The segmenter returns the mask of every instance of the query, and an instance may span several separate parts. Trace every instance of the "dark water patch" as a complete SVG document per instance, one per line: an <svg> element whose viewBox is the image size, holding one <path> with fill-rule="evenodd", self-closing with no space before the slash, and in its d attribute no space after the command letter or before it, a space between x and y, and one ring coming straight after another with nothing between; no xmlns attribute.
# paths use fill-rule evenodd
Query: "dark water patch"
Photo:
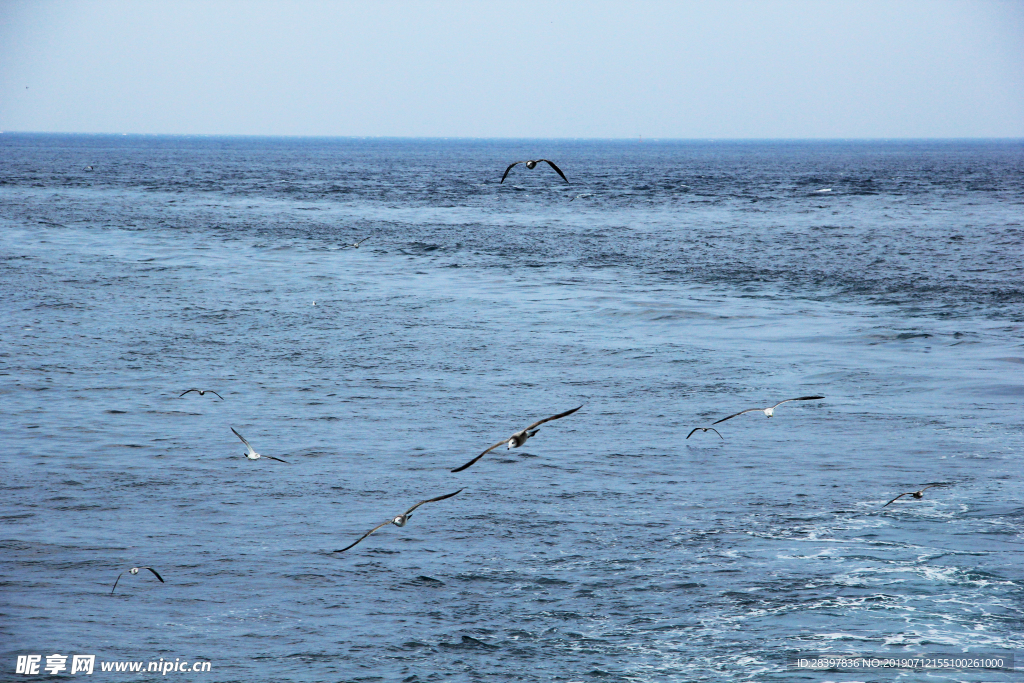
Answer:
<svg viewBox="0 0 1024 683"><path fill-rule="evenodd" d="M471 636L463 635L458 643L452 643L442 642L437 645L443 649L452 650L467 650L471 651L478 650L498 650L499 646L487 643Z"/></svg>

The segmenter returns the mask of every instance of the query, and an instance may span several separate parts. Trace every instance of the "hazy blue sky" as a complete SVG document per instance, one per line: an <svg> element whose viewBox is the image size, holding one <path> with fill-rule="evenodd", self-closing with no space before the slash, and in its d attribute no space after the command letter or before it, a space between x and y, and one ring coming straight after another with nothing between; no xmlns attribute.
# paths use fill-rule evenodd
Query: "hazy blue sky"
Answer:
<svg viewBox="0 0 1024 683"><path fill-rule="evenodd" d="M570 2L547 0L540 2L164 2L122 1L0 2L0 131L369 136L745 138L924 137L1024 137L1024 1L860 1Z"/></svg>

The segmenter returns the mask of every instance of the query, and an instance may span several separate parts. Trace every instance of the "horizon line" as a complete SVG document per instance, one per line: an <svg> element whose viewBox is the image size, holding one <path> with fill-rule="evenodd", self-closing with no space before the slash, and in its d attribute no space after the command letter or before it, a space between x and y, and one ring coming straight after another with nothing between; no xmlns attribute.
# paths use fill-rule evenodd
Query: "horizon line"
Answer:
<svg viewBox="0 0 1024 683"><path fill-rule="evenodd" d="M110 137L217 138L236 138L348 140L469 141L570 141L639 142L644 140L642 135L631 137L560 137L440 136L363 135L261 134L231 133L140 133L0 130L0 135L77 136ZM650 137L646 139L653 142L845 142L976 141L1024 141L1024 136L983 136L903 137L899 136L871 137L848 136L844 137Z"/></svg>

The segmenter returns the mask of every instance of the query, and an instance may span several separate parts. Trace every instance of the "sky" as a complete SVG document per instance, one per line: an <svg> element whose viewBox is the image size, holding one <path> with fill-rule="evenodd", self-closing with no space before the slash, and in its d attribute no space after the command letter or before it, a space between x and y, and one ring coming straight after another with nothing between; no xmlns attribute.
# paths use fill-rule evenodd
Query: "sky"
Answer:
<svg viewBox="0 0 1024 683"><path fill-rule="evenodd" d="M500 2L367 1L305 2L0 0L0 131L155 134L529 138L637 138L724 139L1024 137L1024 0L764 0L575 2L559 0Z"/></svg>

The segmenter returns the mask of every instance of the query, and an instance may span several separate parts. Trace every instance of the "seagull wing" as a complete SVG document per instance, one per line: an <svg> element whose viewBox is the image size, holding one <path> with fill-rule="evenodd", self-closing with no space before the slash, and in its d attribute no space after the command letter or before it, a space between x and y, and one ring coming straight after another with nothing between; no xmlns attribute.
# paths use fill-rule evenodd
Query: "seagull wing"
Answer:
<svg viewBox="0 0 1024 683"><path fill-rule="evenodd" d="M343 549L334 551L339 553L344 552L353 547L380 528L387 525L392 523L392 519L390 519L383 522L361 536L361 537L351 544Z"/></svg>
<svg viewBox="0 0 1024 683"><path fill-rule="evenodd" d="M180 398L187 394L191 392L197 392L200 390L193 388L182 393L179 397Z"/></svg>
<svg viewBox="0 0 1024 683"><path fill-rule="evenodd" d="M255 454L254 450L247 440L232 427L231 426L231 431L242 441L244 445L246 445L250 452L251 453ZM262 456L265 457L270 457L268 456Z"/></svg>
<svg viewBox="0 0 1024 683"><path fill-rule="evenodd" d="M123 574L125 572L121 572L118 576L112 589L111 593L112 595L114 591L119 580Z"/></svg>
<svg viewBox="0 0 1024 683"><path fill-rule="evenodd" d="M143 567L140 569L147 569L150 571L163 583L164 581L157 571L151 567Z"/></svg>
<svg viewBox="0 0 1024 683"><path fill-rule="evenodd" d="M406 511L405 516L409 515L416 509L420 506L426 503L440 501L454 496L461 492L463 489L460 488L459 490L455 492L430 499L424 500L419 502L410 508Z"/></svg>
<svg viewBox="0 0 1024 683"><path fill-rule="evenodd" d="M926 490L933 487L939 487L947 485L943 483L933 483L935 484L930 484L922 488L918 493L922 493Z"/></svg>
<svg viewBox="0 0 1024 683"><path fill-rule="evenodd" d="M749 409L742 411L721 419L711 424L717 424L725 421L748 412L752 412L757 411L763 412L763 409L757 408L752 408L754 409Z"/></svg>
<svg viewBox="0 0 1024 683"><path fill-rule="evenodd" d="M361 240L358 241L353 245L357 247L371 237L369 236L367 237L366 237Z"/></svg>
<svg viewBox="0 0 1024 683"><path fill-rule="evenodd" d="M518 161L509 165L506 170L501 179L500 184L503 183L504 180L507 176L510 170L516 165L520 163L525 163L522 161Z"/></svg>
<svg viewBox="0 0 1024 683"><path fill-rule="evenodd" d="M217 392L212 390L208 390L210 394L211 393L212 393L222 400L224 400L222 396L218 393Z"/></svg>
<svg viewBox="0 0 1024 683"><path fill-rule="evenodd" d="M273 456L263 455L261 455L262 458L266 458L285 463L286 464L290 464L289 462Z"/></svg>
<svg viewBox="0 0 1024 683"><path fill-rule="evenodd" d="M511 437L509 437L495 444L465 464L457 468L451 470L451 472L459 472L468 468L478 461L478 460L491 451L508 442Z"/></svg>
<svg viewBox="0 0 1024 683"><path fill-rule="evenodd" d="M823 396L806 396L804 397L794 398L781 401L773 406L771 407L773 408L777 407L782 404L788 402L792 401L796 401L813 400L826 398Z"/></svg>
<svg viewBox="0 0 1024 683"><path fill-rule="evenodd" d="M545 159L538 159L538 162L543 161L549 164L567 183L569 182L564 174L559 167L549 160Z"/></svg>
<svg viewBox="0 0 1024 683"><path fill-rule="evenodd" d="M532 424L523 431L529 431L547 422L567 416L579 410L583 405L581 406L553 416L538 421Z"/></svg>
<svg viewBox="0 0 1024 683"><path fill-rule="evenodd" d="M883 508L894 502L900 498L907 495L912 495L912 492L906 492L908 493L903 493L891 500L883 506Z"/></svg>
<svg viewBox="0 0 1024 683"><path fill-rule="evenodd" d="M703 429L701 428L695 428L687 435L686 439L688 439L697 431Z"/></svg>

